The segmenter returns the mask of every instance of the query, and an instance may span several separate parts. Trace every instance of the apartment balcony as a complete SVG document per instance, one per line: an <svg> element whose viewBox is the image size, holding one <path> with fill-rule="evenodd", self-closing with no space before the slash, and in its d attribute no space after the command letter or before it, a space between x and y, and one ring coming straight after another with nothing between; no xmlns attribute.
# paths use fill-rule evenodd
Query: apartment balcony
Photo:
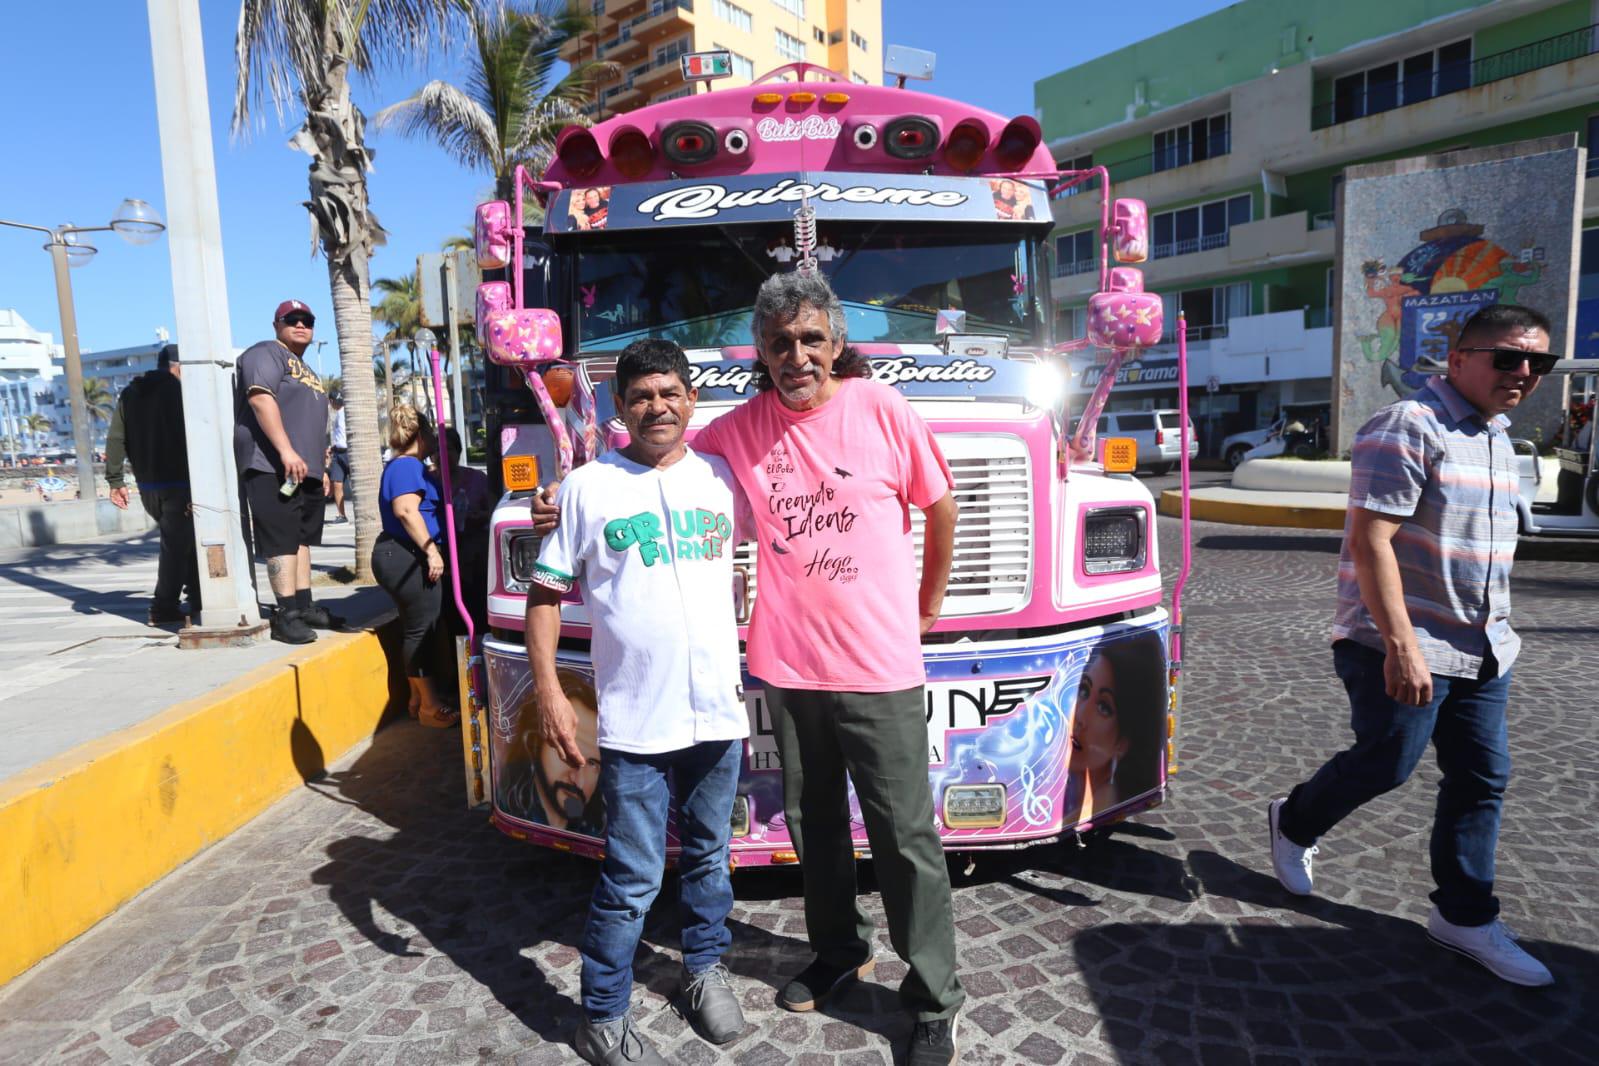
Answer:
<svg viewBox="0 0 1599 1066"><path fill-rule="evenodd" d="M645 55L649 48L645 41L633 35L633 26L627 25L622 28L618 37L602 42L599 48L599 58L605 61L621 63L629 62Z"/></svg>
<svg viewBox="0 0 1599 1066"><path fill-rule="evenodd" d="M1169 290L1189 282L1220 279L1243 272L1334 259L1335 231L1330 228L1312 228L1311 219L1302 211L1229 227L1227 232L1174 243L1168 254L1139 265L1144 272L1146 289L1157 292ZM1097 263L1089 260L1057 264L1052 287L1056 299L1070 303L1083 302L1098 286Z"/></svg>
<svg viewBox="0 0 1599 1066"><path fill-rule="evenodd" d="M600 96L600 106L603 110L614 113L635 106L644 99L645 94L635 83L635 79L629 76L621 84L604 89Z"/></svg>
<svg viewBox="0 0 1599 1066"><path fill-rule="evenodd" d="M1337 94L1334 99L1318 105L1312 111L1312 129L1318 130L1520 76L1530 72L1560 65L1599 53L1599 24L1463 63L1445 65L1422 77L1396 78L1359 93Z"/></svg>
<svg viewBox="0 0 1599 1066"><path fill-rule="evenodd" d="M1311 132L1301 151L1282 153L1278 161L1286 171L1300 162L1298 157L1324 165L1337 164L1489 128L1505 126L1561 110L1594 105L1594 86L1599 84L1599 28L1592 27L1543 42L1475 61L1473 77L1499 73L1488 80L1424 99L1336 122L1338 100L1313 109L1313 119L1328 121Z"/></svg>
<svg viewBox="0 0 1599 1066"><path fill-rule="evenodd" d="M690 31L694 28L693 0L653 0L645 12L631 20L633 37L649 44Z"/></svg>

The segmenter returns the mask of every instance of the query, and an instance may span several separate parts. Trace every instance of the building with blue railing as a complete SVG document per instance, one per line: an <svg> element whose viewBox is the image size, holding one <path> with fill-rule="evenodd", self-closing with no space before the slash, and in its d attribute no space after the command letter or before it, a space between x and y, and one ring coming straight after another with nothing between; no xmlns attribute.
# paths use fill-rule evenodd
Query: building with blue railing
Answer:
<svg viewBox="0 0 1599 1066"><path fill-rule="evenodd" d="M1148 288L1166 294L1168 325L1182 312L1190 327L1195 419L1208 455L1225 434L1266 424L1284 404L1330 400L1336 190L1348 165L1574 132L1591 153L1599 127L1599 0L1343 0L1333 5L1287 0L1242 0L1222 10L1036 82L1035 103L1046 141L1062 166L1106 165L1118 195L1143 198L1150 209L1151 260L1144 265ZM1091 232L1098 218L1095 197L1063 196L1054 201L1054 294L1062 328L1080 336L1085 303L1096 283ZM1577 346L1599 346L1599 162L1590 155L1587 174ZM1119 388L1112 401L1124 407L1173 407L1176 388L1152 373L1149 384ZM1152 365L1173 355L1157 348L1145 360Z"/></svg>

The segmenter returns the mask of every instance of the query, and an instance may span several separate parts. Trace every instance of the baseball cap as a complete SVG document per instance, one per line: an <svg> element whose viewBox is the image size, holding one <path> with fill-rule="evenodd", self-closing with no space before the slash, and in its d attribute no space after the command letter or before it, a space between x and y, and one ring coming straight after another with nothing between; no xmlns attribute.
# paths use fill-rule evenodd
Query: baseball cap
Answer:
<svg viewBox="0 0 1599 1066"><path fill-rule="evenodd" d="M299 312L309 315L314 319L314 314L306 304L297 300L285 300L278 305L274 314L274 321L280 321L289 314Z"/></svg>

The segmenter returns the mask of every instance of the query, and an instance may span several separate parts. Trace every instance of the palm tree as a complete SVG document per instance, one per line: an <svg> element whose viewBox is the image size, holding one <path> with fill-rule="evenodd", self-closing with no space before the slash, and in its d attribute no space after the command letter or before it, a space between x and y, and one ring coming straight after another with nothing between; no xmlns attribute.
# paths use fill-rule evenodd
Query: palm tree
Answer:
<svg viewBox="0 0 1599 1066"><path fill-rule="evenodd" d="M454 30L466 0L242 0L235 41L236 83L232 125L236 136L246 131L260 108L269 102L281 117L290 106L302 109L305 119L289 143L311 157L308 208L314 236L327 260L342 375L350 388L345 400L355 505L355 569L358 579L370 580L370 554L380 529L378 490L380 467L376 390L361 369L371 363L371 316L368 262L372 251L386 236L369 207L367 176L372 156L365 143L364 116L352 99L349 77L422 56Z"/></svg>
<svg viewBox="0 0 1599 1066"><path fill-rule="evenodd" d="M90 377L84 379L82 385L87 412L94 421L109 424L115 412L116 397L103 379Z"/></svg>
<svg viewBox="0 0 1599 1066"><path fill-rule="evenodd" d="M433 139L462 166L494 176L499 197L509 197L515 168L521 164L540 174L553 157L554 138L566 125L590 123L582 109L591 101L596 82L620 73L618 64L593 60L573 67L551 86L559 62L559 51L570 40L592 30L595 21L577 4L559 0L541 0L530 11L502 4L474 9L466 15L471 39L465 87L438 80L429 82L409 98L379 111L373 120L379 129L395 128L405 135Z"/></svg>
<svg viewBox="0 0 1599 1066"><path fill-rule="evenodd" d="M35 412L23 416L21 422L23 430L29 434L33 442L32 449L36 452L41 451L40 438L46 434L51 433L54 427L49 417L41 413Z"/></svg>
<svg viewBox="0 0 1599 1066"><path fill-rule="evenodd" d="M422 310L419 273L415 272L400 278L380 278L373 282L374 291L384 294L382 298L373 308L373 319L386 323L390 328L382 335L382 341L394 343L403 342L408 356L408 380L416 378L419 373L423 374L424 392L430 375L419 368L416 335L422 327Z"/></svg>

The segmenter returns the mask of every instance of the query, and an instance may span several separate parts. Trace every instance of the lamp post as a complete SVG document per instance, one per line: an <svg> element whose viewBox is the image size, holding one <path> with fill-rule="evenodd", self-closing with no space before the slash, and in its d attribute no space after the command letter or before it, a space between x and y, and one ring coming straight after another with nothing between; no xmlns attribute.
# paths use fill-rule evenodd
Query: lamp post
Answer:
<svg viewBox="0 0 1599 1066"><path fill-rule="evenodd" d="M147 244L156 239L166 228L158 213L145 201L125 198L108 226L76 227L69 223L54 228L0 219L0 225L41 232L50 238L44 247L52 256L65 356L67 384L77 466L80 498L91 503L97 498L87 407L83 389L83 375L69 269L89 262L99 249L79 239L82 234L112 231L134 246Z"/></svg>

